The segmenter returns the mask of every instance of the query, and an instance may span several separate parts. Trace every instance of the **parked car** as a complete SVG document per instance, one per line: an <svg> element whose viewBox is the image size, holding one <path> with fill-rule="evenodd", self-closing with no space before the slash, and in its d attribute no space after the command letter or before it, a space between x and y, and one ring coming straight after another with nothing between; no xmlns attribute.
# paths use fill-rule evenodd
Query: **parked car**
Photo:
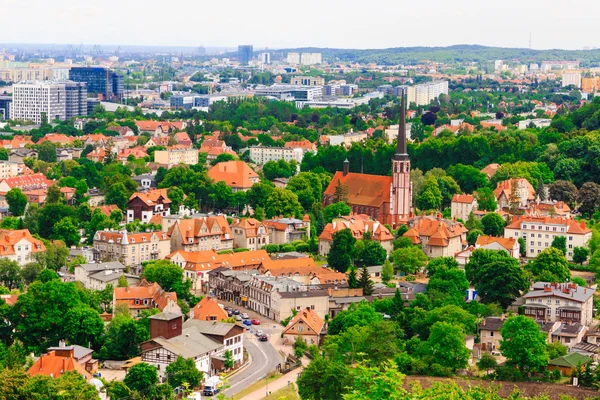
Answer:
<svg viewBox="0 0 600 400"><path fill-rule="evenodd" d="M233 314L237 316L238 314L239 316L240 312L238 309L234 309L233 312Z"/></svg>
<svg viewBox="0 0 600 400"><path fill-rule="evenodd" d="M242 321L243 320L241 316L240 315L236 315L236 321Z"/></svg>
<svg viewBox="0 0 600 400"><path fill-rule="evenodd" d="M228 317L232 317L233 316L233 312L231 311L227 311Z"/></svg>
<svg viewBox="0 0 600 400"><path fill-rule="evenodd" d="M258 330L257 332L256 330L256 336L259 337L263 335L264 334L262 330Z"/></svg>
<svg viewBox="0 0 600 400"><path fill-rule="evenodd" d="M242 313L241 315L243 319L249 319L249 315L246 313Z"/></svg>
<svg viewBox="0 0 600 400"><path fill-rule="evenodd" d="M253 325L251 324L253 323L249 320L243 320L243 322L242 323L247 326Z"/></svg>
<svg viewBox="0 0 600 400"><path fill-rule="evenodd" d="M268 336L264 334L259 337L259 341L264 342L268 341Z"/></svg>
<svg viewBox="0 0 600 400"><path fill-rule="evenodd" d="M251 322L252 325L258 325L262 324L259 322L261 321L257 319L253 319Z"/></svg>

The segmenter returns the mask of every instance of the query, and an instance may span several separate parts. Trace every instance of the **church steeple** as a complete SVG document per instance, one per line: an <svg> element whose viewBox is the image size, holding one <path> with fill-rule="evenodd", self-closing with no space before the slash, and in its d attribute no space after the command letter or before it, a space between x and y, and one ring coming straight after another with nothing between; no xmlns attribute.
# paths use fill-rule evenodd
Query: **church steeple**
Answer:
<svg viewBox="0 0 600 400"><path fill-rule="evenodd" d="M394 156L394 160L404 160L408 159L407 149L406 144L406 115L405 92L403 88L400 91L401 100L400 109L399 126L397 140L397 146L396 153Z"/></svg>
<svg viewBox="0 0 600 400"><path fill-rule="evenodd" d="M407 153L406 140L406 114L405 93L403 89L400 92L401 99L400 112L399 127L396 152L393 157L392 162L392 184L390 212L392 216L394 226L407 222L412 214L412 184L410 180L410 160Z"/></svg>

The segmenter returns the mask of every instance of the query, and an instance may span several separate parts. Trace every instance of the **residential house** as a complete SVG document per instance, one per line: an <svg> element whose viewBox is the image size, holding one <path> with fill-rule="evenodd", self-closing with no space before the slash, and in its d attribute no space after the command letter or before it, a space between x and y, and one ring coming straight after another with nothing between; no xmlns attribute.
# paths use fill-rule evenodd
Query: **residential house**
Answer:
<svg viewBox="0 0 600 400"><path fill-rule="evenodd" d="M270 236L268 227L263 223L253 218L247 218L243 219L235 219L231 226L231 230L233 235L233 248L246 248L250 250L257 250L262 248L270 243Z"/></svg>
<svg viewBox="0 0 600 400"><path fill-rule="evenodd" d="M92 213L93 214L96 209L100 210L100 212L101 212L108 217L115 211L122 212L117 205L112 204L110 205L105 205L95 206L91 207Z"/></svg>
<svg viewBox="0 0 600 400"><path fill-rule="evenodd" d="M117 161L121 162L125 166L129 160L130 156L136 159L143 159L148 156L145 147L141 146L137 146L132 148L127 148L119 150L116 155Z"/></svg>
<svg viewBox="0 0 600 400"><path fill-rule="evenodd" d="M67 372L73 371L85 378L85 380L89 382L92 378L92 374L86 371L85 367L80 364L74 356L74 349L62 351L49 351L45 354L42 354L38 360L27 370L27 374L32 377L39 375L44 375L56 379L58 378Z"/></svg>
<svg viewBox="0 0 600 400"><path fill-rule="evenodd" d="M538 201L530 203L529 208L526 214L530 216L543 217L543 216L571 218L571 210L569 206L565 203L561 201Z"/></svg>
<svg viewBox="0 0 600 400"><path fill-rule="evenodd" d="M549 217L513 216L512 223L506 226L504 232L504 237L517 239L522 237L525 241L527 250L526 257L533 258L547 248L551 247L553 241L555 237L566 237L567 252L566 256L569 261L573 261L573 252L575 247L586 247L592 236L592 230L586 227L585 221L577 221L571 218L553 217Z"/></svg>
<svg viewBox="0 0 600 400"><path fill-rule="evenodd" d="M291 243L295 241L310 238L310 218L306 214L302 220L291 218L287 218L281 217L270 220L263 221L263 225L269 230L270 239L270 243L279 245L284 244Z"/></svg>
<svg viewBox="0 0 600 400"><path fill-rule="evenodd" d="M44 244L39 240L34 238L30 233L28 229L18 230L10 230L0 229L0 257L15 261L20 265L24 265L34 260L33 255L39 253L46 251Z"/></svg>
<svg viewBox="0 0 600 400"><path fill-rule="evenodd" d="M482 352L489 352L493 354L499 353L500 345L502 338L500 331L504 323L505 319L504 314L500 317L488 317L484 318L478 328L480 337L481 349Z"/></svg>
<svg viewBox="0 0 600 400"><path fill-rule="evenodd" d="M209 272L223 265L222 264L215 250L208 250L189 252L182 250L177 250L165 257L166 259L179 266L184 270L184 277L192 281L192 290L207 293L209 289L208 287L209 281Z"/></svg>
<svg viewBox="0 0 600 400"><path fill-rule="evenodd" d="M451 204L451 217L454 219L460 219L466 222L471 212L477 210L477 201L473 195L461 194L456 194L452 197Z"/></svg>
<svg viewBox="0 0 600 400"><path fill-rule="evenodd" d="M335 218L332 222L327 224L319 237L319 254L325 256L328 254L333 242L333 236L338 232L349 228L353 236L357 239L362 239L366 233L370 233L373 240L378 241L389 255L393 249L393 243L394 237L386 227L380 222L365 215L353 215L345 217Z"/></svg>
<svg viewBox="0 0 600 400"><path fill-rule="evenodd" d="M233 249L234 239L229 225L226 218L222 214L217 216L213 216L188 219L177 219L168 231L168 235L170 238L172 251L179 250L184 250L189 252L207 250L229 250Z"/></svg>
<svg viewBox="0 0 600 400"><path fill-rule="evenodd" d="M475 246L476 249L480 248L490 250L495 250L499 251L502 250L506 251L510 256L518 260L520 256L520 246L518 240L515 238L502 238L498 237L486 236L481 235L477 239Z"/></svg>
<svg viewBox="0 0 600 400"><path fill-rule="evenodd" d="M569 283L562 284L558 283L536 282L530 291L523 296L525 300L524 309L524 314L538 321L559 321L572 324L577 323L584 325L591 325L593 321L593 295L596 290Z"/></svg>
<svg viewBox="0 0 600 400"><path fill-rule="evenodd" d="M320 318L324 319L325 315L329 313L329 296L327 291L323 290L312 290L308 291L275 292L272 297L272 308L275 321L282 321L293 315L292 310L299 312L304 309L309 308L315 312Z"/></svg>
<svg viewBox="0 0 600 400"><path fill-rule="evenodd" d="M192 146L192 141L187 132L183 131L174 134L174 137L178 144L179 145L184 146L188 148Z"/></svg>
<svg viewBox="0 0 600 400"><path fill-rule="evenodd" d="M62 146L70 145L74 139L77 139L75 137L71 137L64 135L66 134L58 133L48 133L42 138L38 141L38 145L44 142L50 142L57 145Z"/></svg>
<svg viewBox="0 0 600 400"><path fill-rule="evenodd" d="M56 150L57 162L71 160L80 158L83 150L83 148L78 148L72 147L70 148L57 148Z"/></svg>
<svg viewBox="0 0 600 400"><path fill-rule="evenodd" d="M151 136L165 136L172 132L183 130L187 127L187 123L183 121L135 121L139 134L146 133L150 133Z"/></svg>
<svg viewBox="0 0 600 400"><path fill-rule="evenodd" d="M38 151L33 149L21 148L13 149L9 152L9 161L14 162L23 163L25 158L30 158L37 159L38 155Z"/></svg>
<svg viewBox="0 0 600 400"><path fill-rule="evenodd" d="M190 318L203 321L221 321L226 320L229 318L228 314L221 305L220 306L214 298L209 296L206 296L192 308L189 313Z"/></svg>
<svg viewBox="0 0 600 400"><path fill-rule="evenodd" d="M234 367L238 366L243 362L244 356L244 328L237 324L193 319L189 319L182 324L184 328L192 327L202 334L224 345L224 352L228 350L232 353L232 357L234 361Z"/></svg>
<svg viewBox="0 0 600 400"><path fill-rule="evenodd" d="M127 204L127 222L131 222L136 219L141 221L143 223L149 223L154 215L160 215L165 216L170 215L171 200L168 198L167 191L169 189L151 189L146 192L135 192L130 197Z"/></svg>
<svg viewBox="0 0 600 400"><path fill-rule="evenodd" d="M159 164L167 165L168 169L179 164L192 165L196 165L198 162L198 155L199 153L197 149L186 147L182 145L178 145L172 146L164 150L158 150L154 152L154 161Z"/></svg>
<svg viewBox="0 0 600 400"><path fill-rule="evenodd" d="M256 251L237 252L220 254L218 258L224 267L234 270L256 270L266 261L271 260L268 254L265 250L254 250Z"/></svg>
<svg viewBox="0 0 600 400"><path fill-rule="evenodd" d="M410 229L402 236L410 238L413 244L420 244L425 254L430 258L443 257L451 257L463 250L465 245L467 244L466 239L467 230L462 223L451 220L443 219L440 214L436 215L418 217L409 222Z"/></svg>
<svg viewBox="0 0 600 400"><path fill-rule="evenodd" d="M315 345L319 346L322 338L325 334L324 330L325 324L324 320L311 308L306 308L297 313L286 326L283 332L283 337L289 343L294 343L299 336L306 343L309 345Z"/></svg>
<svg viewBox="0 0 600 400"><path fill-rule="evenodd" d="M157 231L158 232L129 233L125 230L119 231L102 230L97 232L94 236L94 257L97 262L114 261L119 261L127 266L139 266L143 261L147 261L164 259L170 252L170 242L165 232Z"/></svg>
<svg viewBox="0 0 600 400"><path fill-rule="evenodd" d="M558 370L564 376L570 376L580 367L582 372L588 363L592 363L593 359L576 352L572 353L569 353L565 355L549 361L547 368L550 371Z"/></svg>
<svg viewBox="0 0 600 400"><path fill-rule="evenodd" d="M96 148L86 155L86 158L94 162L103 162L105 158L107 155L106 149L102 147L98 147Z"/></svg>
<svg viewBox="0 0 600 400"><path fill-rule="evenodd" d="M83 142L84 148L90 145L96 148L103 148L108 145L111 140L111 137L106 136L102 134L90 134L82 136L80 139Z"/></svg>
<svg viewBox="0 0 600 400"><path fill-rule="evenodd" d="M563 323L559 321L554 321L552 322L541 323L541 330L548 335L548 343L557 342L561 343L571 350L574 346L582 342L589 329L588 327L579 323Z"/></svg>
<svg viewBox="0 0 600 400"><path fill-rule="evenodd" d="M115 314L118 306L123 304L127 306L132 316L135 317L139 316L142 311L157 308L162 312L174 313L181 315L181 310L177 303L177 296L175 292L165 292L157 282L150 283L143 278L137 285L125 287L115 287L113 294L113 314Z"/></svg>
<svg viewBox="0 0 600 400"><path fill-rule="evenodd" d="M207 171L208 176L216 182L224 181L234 192L239 191L247 191L256 183L260 181L259 175L251 169L249 165L242 161L230 161L218 163Z"/></svg>
<svg viewBox="0 0 600 400"><path fill-rule="evenodd" d="M46 189L51 186L55 183L47 179L44 174L40 173L35 173L37 174L18 176L5 178L0 181L0 191L5 193L14 188L19 188L24 192L34 190L48 190Z"/></svg>
<svg viewBox="0 0 600 400"><path fill-rule="evenodd" d="M117 287L120 277L125 277L129 285L135 285L139 282L140 278L137 276L125 273L126 267L119 262L115 261L114 262L81 264L75 266L74 275L76 281L82 282L85 288L93 290L104 290L109 283L114 287Z"/></svg>
<svg viewBox="0 0 600 400"><path fill-rule="evenodd" d="M148 174L141 174L143 175L134 176L132 179L138 183L139 187L139 189L144 190L150 190L148 189L156 188L157 184L154 175Z"/></svg>
<svg viewBox="0 0 600 400"><path fill-rule="evenodd" d="M32 175L35 173L30 169L25 164L17 162L2 160L0 160L0 179L15 177L22 175Z"/></svg>
<svg viewBox="0 0 600 400"><path fill-rule="evenodd" d="M500 164L494 163L490 164L489 164L480 171L481 173L485 174L489 181L492 178L500 167Z"/></svg>
<svg viewBox="0 0 600 400"><path fill-rule="evenodd" d="M56 356L61 357L73 357L80 365L84 367L87 372L94 375L98 370L99 365L98 360L93 359L93 349L92 349L77 345L72 345L66 346L65 341L60 339L58 347L49 347L46 352L54 351Z"/></svg>
<svg viewBox="0 0 600 400"><path fill-rule="evenodd" d="M130 136L134 136L135 134L133 130L130 127L126 126L110 126L105 129L107 130L117 132L119 133L119 136L124 136L122 137Z"/></svg>
<svg viewBox="0 0 600 400"><path fill-rule="evenodd" d="M500 182L498 182L494 193L499 209L509 208L513 203L517 203L519 207L527 208L530 202L536 200L536 192L532 185L526 180L528 179L520 178L518 179L511 179Z"/></svg>

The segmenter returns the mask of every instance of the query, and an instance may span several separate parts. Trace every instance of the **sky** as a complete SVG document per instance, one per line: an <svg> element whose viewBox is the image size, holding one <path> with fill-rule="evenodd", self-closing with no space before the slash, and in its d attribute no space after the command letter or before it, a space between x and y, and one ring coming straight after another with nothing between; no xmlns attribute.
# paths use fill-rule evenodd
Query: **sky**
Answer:
<svg viewBox="0 0 600 400"><path fill-rule="evenodd" d="M431 0L424 1L390 0L306 0L300 1L264 0L97 0L0 0L3 27L0 42L11 43L46 43L98 45L232 46L251 43L257 48L331 47L336 48L377 48L423 46L445 46L457 44L475 44L503 47L529 47L529 35L532 34L532 47L536 49L580 49L585 46L600 47L600 38L597 34L594 21L600 13L600 0Z"/></svg>

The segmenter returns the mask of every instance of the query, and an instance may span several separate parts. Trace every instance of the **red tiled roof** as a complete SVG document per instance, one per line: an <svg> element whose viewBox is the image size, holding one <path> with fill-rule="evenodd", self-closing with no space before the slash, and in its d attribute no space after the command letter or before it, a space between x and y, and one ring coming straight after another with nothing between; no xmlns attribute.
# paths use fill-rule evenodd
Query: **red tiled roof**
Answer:
<svg viewBox="0 0 600 400"><path fill-rule="evenodd" d="M26 190L30 187L39 187L46 188L53 185L55 183L47 179L45 175L41 173L36 173L36 174L13 177L6 178L1 181L5 182L11 189L17 187Z"/></svg>
<svg viewBox="0 0 600 400"><path fill-rule="evenodd" d="M159 200L162 196L162 200L163 198L162 204L170 205L171 201L168 197L167 193L168 189L164 188L162 189L152 189L147 192L136 192L131 195L128 202L130 202L136 197L141 199L145 204L150 205L155 205Z"/></svg>
<svg viewBox="0 0 600 400"><path fill-rule="evenodd" d="M451 201L453 202L460 203L472 204L475 198L473 197L475 196L464 194L455 194L452 199Z"/></svg>
<svg viewBox="0 0 600 400"><path fill-rule="evenodd" d="M512 223L505 227L509 229L520 229L523 222L536 224L563 225L567 227L567 233L574 234L586 234L592 232L591 229L587 228L585 221L577 221L571 218L557 217L542 217L522 216L520 217L514 216Z"/></svg>
<svg viewBox="0 0 600 400"><path fill-rule="evenodd" d="M333 196L335 193L335 189L339 184L347 186L348 190L348 203L354 205L362 206L379 207L384 203L390 202L390 188L392 184L392 177L366 174L354 173L351 172L344 176L343 172L337 171L324 193L325 196Z"/></svg>
<svg viewBox="0 0 600 400"><path fill-rule="evenodd" d="M215 299L209 296L205 296L190 312L190 315L193 315L193 319L210 321L211 320L220 321L228 319L228 315L223 308L219 305Z"/></svg>
<svg viewBox="0 0 600 400"><path fill-rule="evenodd" d="M143 279L135 286L121 287L114 288L114 298L117 304L127 304L130 309L150 309L155 307L162 311L163 311L170 301L177 303L177 296L175 292L165 292L157 282L150 283ZM141 300L138 305L135 302L136 300ZM143 300L149 300L145 305Z"/></svg>
<svg viewBox="0 0 600 400"><path fill-rule="evenodd" d="M46 354L44 354L31 366L27 372L31 376L42 375L49 376L55 379L58 378L65 373L69 371L74 371L85 377L86 381L89 381L92 377L90 373L86 371L84 367L72 356L71 357L57 356L55 351L51 351Z"/></svg>
<svg viewBox="0 0 600 400"><path fill-rule="evenodd" d="M168 230L168 236L171 237L175 229L178 229L183 239L183 244L197 243L202 237L209 236L220 235L221 239L225 239L225 235L229 235L231 238L231 231L226 218L222 216L214 216L190 219L177 220L175 224Z"/></svg>
<svg viewBox="0 0 600 400"><path fill-rule="evenodd" d="M497 243L504 248L508 250L513 250L517 242L517 240L513 238L507 238L488 236L478 236L476 243L476 246L485 246L493 243Z"/></svg>
<svg viewBox="0 0 600 400"><path fill-rule="evenodd" d="M244 161L230 161L218 163L207 172L208 176L216 182L223 181L230 187L240 188L244 188L244 189L252 187L255 182L252 181L258 179L258 174L251 169Z"/></svg>
<svg viewBox="0 0 600 400"><path fill-rule="evenodd" d="M358 215L350 215L352 216L343 217L336 219L331 223L327 224L318 239L329 241L333 240L333 235L338 232L345 229L350 229L354 237L358 239L361 239L366 231L373 232L373 239L381 242L393 240L393 236L385 226L378 221L369 218L365 219Z"/></svg>

